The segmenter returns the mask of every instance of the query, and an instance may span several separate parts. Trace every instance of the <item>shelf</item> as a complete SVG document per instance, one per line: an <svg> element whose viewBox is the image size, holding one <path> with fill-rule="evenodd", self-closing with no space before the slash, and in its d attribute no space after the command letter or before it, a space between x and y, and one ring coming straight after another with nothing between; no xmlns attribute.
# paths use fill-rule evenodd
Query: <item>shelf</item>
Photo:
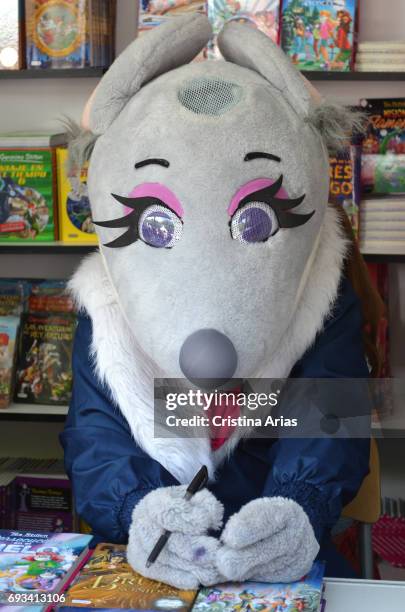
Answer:
<svg viewBox="0 0 405 612"><path fill-rule="evenodd" d="M74 254L86 254L94 251L98 248L98 244L65 243L58 241L53 242L28 242L24 243L8 242L0 243L0 253L7 254Z"/></svg>
<svg viewBox="0 0 405 612"><path fill-rule="evenodd" d="M362 253L363 257L366 262L373 263L405 263L405 254L392 254L366 253Z"/></svg>
<svg viewBox="0 0 405 612"><path fill-rule="evenodd" d="M316 71L302 71L302 73L308 80L317 81L405 81L405 72L358 72L354 71L348 72L338 72Z"/></svg>
<svg viewBox="0 0 405 612"><path fill-rule="evenodd" d="M31 421L64 422L68 410L67 406L27 404L17 404L13 403L7 409L0 409L0 420L19 421Z"/></svg>
<svg viewBox="0 0 405 612"><path fill-rule="evenodd" d="M38 79L61 78L100 78L105 73L106 69L90 67L88 68L79 68L75 69L71 68L61 69L34 69L12 70L0 70L0 79Z"/></svg>

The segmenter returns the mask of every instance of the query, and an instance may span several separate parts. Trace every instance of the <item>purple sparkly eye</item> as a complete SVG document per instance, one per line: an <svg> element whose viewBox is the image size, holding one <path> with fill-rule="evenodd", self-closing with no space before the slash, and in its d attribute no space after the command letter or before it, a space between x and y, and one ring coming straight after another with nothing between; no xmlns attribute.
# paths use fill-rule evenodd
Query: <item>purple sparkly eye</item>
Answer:
<svg viewBox="0 0 405 612"><path fill-rule="evenodd" d="M158 248L171 248L180 237L182 230L182 225L181 220L177 217L175 213L160 205L153 205L144 211L139 221L139 235L142 240L151 246Z"/></svg>
<svg viewBox="0 0 405 612"><path fill-rule="evenodd" d="M231 227L232 237L244 243L252 243L263 242L276 233L279 228L279 225L275 213L269 205L261 202L252 202L236 211L231 223Z"/></svg>

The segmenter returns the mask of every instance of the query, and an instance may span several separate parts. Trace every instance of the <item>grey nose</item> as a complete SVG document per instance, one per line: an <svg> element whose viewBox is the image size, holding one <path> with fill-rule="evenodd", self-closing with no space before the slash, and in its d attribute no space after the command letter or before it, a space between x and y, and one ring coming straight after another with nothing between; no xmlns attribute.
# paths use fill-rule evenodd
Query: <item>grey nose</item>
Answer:
<svg viewBox="0 0 405 612"><path fill-rule="evenodd" d="M180 352L179 361L180 367L185 377L192 382L198 382L200 385L208 387L220 386L232 378L236 370L237 364L237 354L234 346L230 339L222 333L214 329L200 329L187 337L182 346Z"/></svg>

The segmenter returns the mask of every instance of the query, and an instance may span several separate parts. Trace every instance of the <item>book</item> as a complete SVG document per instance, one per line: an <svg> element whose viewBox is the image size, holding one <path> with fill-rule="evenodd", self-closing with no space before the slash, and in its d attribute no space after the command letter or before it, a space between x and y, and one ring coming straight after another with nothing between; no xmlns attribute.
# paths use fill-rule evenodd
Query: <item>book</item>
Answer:
<svg viewBox="0 0 405 612"><path fill-rule="evenodd" d="M23 37L23 13L21 0L2 0L0 4L0 70L16 70L23 67L23 55L22 51Z"/></svg>
<svg viewBox="0 0 405 612"><path fill-rule="evenodd" d="M180 590L164 583L148 579L135 572L128 563L126 557L126 547L122 545L101 543L97 545L90 559L68 589L64 606L82 608L97 608L151 610L188 612L191 608L196 595L195 591Z"/></svg>
<svg viewBox="0 0 405 612"><path fill-rule="evenodd" d="M40 281L34 281L30 282L28 302L28 311L32 313L38 312L61 313L72 313L74 310L74 303L72 297L67 291L67 283L63 280L42 280Z"/></svg>
<svg viewBox="0 0 405 612"><path fill-rule="evenodd" d="M357 145L350 145L346 150L339 152L335 156L330 158L330 183L329 196L330 202L343 207L351 223L354 234L357 238L359 230L359 207L361 196L361 147Z"/></svg>
<svg viewBox="0 0 405 612"><path fill-rule="evenodd" d="M23 281L17 281L10 279L0 279L0 317L9 316L18 316L23 312L25 304L25 289Z"/></svg>
<svg viewBox="0 0 405 612"><path fill-rule="evenodd" d="M10 148L14 149L19 148L48 148L66 144L67 138L66 133L28 132L12 132L8 133L0 133L0 148Z"/></svg>
<svg viewBox="0 0 405 612"><path fill-rule="evenodd" d="M16 476L12 482L11 502L12 524L13 528L21 531L56 532L71 532L74 528L74 514L72 492L70 482L65 474L47 474L23 473Z"/></svg>
<svg viewBox="0 0 405 612"><path fill-rule="evenodd" d="M22 317L17 356L16 378L14 399L16 402L64 405L68 404L71 396L72 377L71 362L73 339L75 327L75 316L68 314L36 313L24 313Z"/></svg>
<svg viewBox="0 0 405 612"><path fill-rule="evenodd" d="M284 583L244 582L240 583L230 582L203 588L199 591L193 607L193 612L206 612L210 610L214 612L255 611L289 611L318 612L321 606L322 584L324 569L324 564L316 561L309 573L299 581L291 583Z"/></svg>
<svg viewBox="0 0 405 612"><path fill-rule="evenodd" d="M188 12L206 12L205 0L140 0L139 4L138 19L138 31L140 35L163 23L169 19Z"/></svg>
<svg viewBox="0 0 405 612"><path fill-rule="evenodd" d="M367 132L362 147L362 166L361 175L363 190L366 194L397 194L405 193L405 97L395 99L362 99L359 104L368 116Z"/></svg>
<svg viewBox="0 0 405 612"><path fill-rule="evenodd" d="M11 316L0 316L0 408L6 408L9 404L13 396L14 376L14 370L16 354L16 347L17 335L20 321L19 317Z"/></svg>
<svg viewBox="0 0 405 612"><path fill-rule="evenodd" d="M328 71L348 71L353 69L358 17L358 0L282 0L281 13L281 45L283 49L291 58L294 64L301 70Z"/></svg>
<svg viewBox="0 0 405 612"><path fill-rule="evenodd" d="M11 242L52 241L57 238L57 224L55 223L56 179L54 149L6 149L2 148L0 152L0 242Z"/></svg>
<svg viewBox="0 0 405 612"><path fill-rule="evenodd" d="M80 567L88 555L88 546L93 536L72 533L48 534L33 532L27 532L0 530L0 607L24 605L26 610L44 610L56 603L74 574Z"/></svg>
<svg viewBox="0 0 405 612"><path fill-rule="evenodd" d="M73 170L68 174L67 167L68 151L64 148L57 148L58 200L59 238L64 242L79 242L84 243L97 244L98 240L91 217L90 201L89 200L87 186L87 178L88 162L79 171Z"/></svg>
<svg viewBox="0 0 405 612"><path fill-rule="evenodd" d="M208 46L207 51L207 57L213 59L218 59L222 57L216 43L216 37L227 22L234 21L241 23L245 23L261 31L271 38L273 42L278 43L279 37L279 22L280 0L240 0L229 2L226 0L207 0L207 13L213 29L213 37Z"/></svg>

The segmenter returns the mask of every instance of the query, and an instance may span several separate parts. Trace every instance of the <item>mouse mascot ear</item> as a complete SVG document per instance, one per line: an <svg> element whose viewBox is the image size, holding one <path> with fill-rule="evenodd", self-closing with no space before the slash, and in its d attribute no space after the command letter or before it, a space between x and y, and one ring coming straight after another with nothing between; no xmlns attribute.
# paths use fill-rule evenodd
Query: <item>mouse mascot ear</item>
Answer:
<svg viewBox="0 0 405 612"><path fill-rule="evenodd" d="M143 35L138 38L125 49L114 62L102 79L87 103L82 119L82 126L96 135L100 135L104 133L132 97L147 83L156 77L173 69L189 62L197 56L207 43L212 33L210 25L206 17L199 14L192 14L179 18L175 18Z"/></svg>
<svg viewBox="0 0 405 612"><path fill-rule="evenodd" d="M265 78L283 97L300 117L312 125L320 134L330 154L343 147L352 131L361 131L363 127L363 114L339 105L324 102L320 94L311 84L295 67L286 54L265 35L261 31L231 21L223 29L218 37L218 46L224 58L228 61L255 71Z"/></svg>

